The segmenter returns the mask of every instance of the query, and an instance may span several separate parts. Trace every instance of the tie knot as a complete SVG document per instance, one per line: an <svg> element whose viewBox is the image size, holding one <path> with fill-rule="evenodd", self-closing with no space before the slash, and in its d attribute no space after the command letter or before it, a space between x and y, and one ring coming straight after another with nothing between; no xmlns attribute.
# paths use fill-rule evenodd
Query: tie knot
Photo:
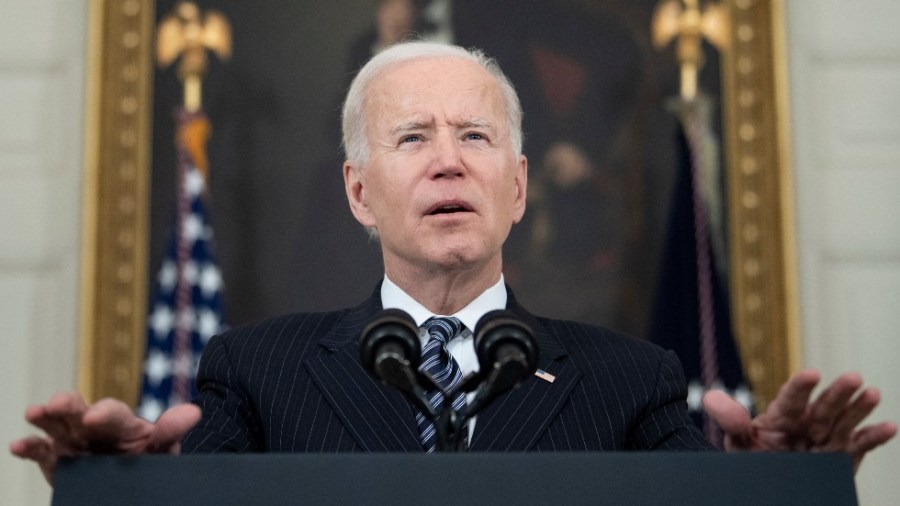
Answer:
<svg viewBox="0 0 900 506"><path fill-rule="evenodd" d="M461 331L462 325L459 319L452 317L432 317L423 324L430 337L435 338L445 345L455 336Z"/></svg>

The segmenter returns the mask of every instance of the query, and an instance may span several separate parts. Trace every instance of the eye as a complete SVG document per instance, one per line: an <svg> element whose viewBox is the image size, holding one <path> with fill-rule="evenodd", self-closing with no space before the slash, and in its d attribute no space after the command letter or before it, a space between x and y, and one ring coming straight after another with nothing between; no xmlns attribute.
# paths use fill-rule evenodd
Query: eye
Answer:
<svg viewBox="0 0 900 506"><path fill-rule="evenodd" d="M407 135L403 137L402 137L400 142L403 143L409 143L418 142L422 140L420 136L418 135Z"/></svg>
<svg viewBox="0 0 900 506"><path fill-rule="evenodd" d="M486 140L486 138L483 134L476 132L471 132L466 134L465 138L468 140Z"/></svg>

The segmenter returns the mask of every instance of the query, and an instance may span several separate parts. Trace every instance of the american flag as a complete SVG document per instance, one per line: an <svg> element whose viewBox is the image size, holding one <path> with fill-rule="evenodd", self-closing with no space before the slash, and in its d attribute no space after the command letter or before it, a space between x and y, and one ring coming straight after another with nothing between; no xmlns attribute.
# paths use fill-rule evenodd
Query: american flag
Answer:
<svg viewBox="0 0 900 506"><path fill-rule="evenodd" d="M541 369L537 369L534 374L537 377L551 383L555 382L556 376L545 371Z"/></svg>
<svg viewBox="0 0 900 506"><path fill-rule="evenodd" d="M138 415L154 422L166 408L175 404L190 401L196 393L194 379L202 350L212 336L224 330L222 277L213 255L213 231L206 212L206 171L205 140L209 133L209 123L204 114L181 109L176 112L178 156L177 201L174 225L170 233L164 258L156 278L156 294L148 312L147 345Z"/></svg>

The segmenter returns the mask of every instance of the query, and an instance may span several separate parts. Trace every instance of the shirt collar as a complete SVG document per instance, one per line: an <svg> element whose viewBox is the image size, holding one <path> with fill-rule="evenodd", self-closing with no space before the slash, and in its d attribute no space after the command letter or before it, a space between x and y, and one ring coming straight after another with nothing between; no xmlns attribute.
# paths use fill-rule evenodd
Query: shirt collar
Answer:
<svg viewBox="0 0 900 506"><path fill-rule="evenodd" d="M460 320L470 331L474 332L476 323L483 315L492 310L505 309L507 302L507 294L503 274L495 285L490 287L459 311L452 315ZM381 296L382 304L385 309L393 308L400 309L408 313L414 320L418 327L435 314L414 299L393 282L385 275L381 288Z"/></svg>

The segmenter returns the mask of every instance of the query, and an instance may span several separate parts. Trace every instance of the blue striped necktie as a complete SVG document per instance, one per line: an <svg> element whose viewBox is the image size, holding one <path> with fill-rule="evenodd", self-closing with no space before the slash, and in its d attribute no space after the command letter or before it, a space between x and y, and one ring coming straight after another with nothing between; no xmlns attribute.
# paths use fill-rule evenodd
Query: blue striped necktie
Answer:
<svg viewBox="0 0 900 506"><path fill-rule="evenodd" d="M422 325L429 335L429 339L422 350L422 362L419 369L428 374L445 389L449 389L459 383L462 379L462 374L457 363L447 350L447 343L462 331L462 324L457 318L449 317L432 317ZM430 453L435 451L437 438L435 424L419 411L416 418L420 434L420 440L425 451ZM438 415L443 411L444 395L440 390L428 390L426 394L432 407ZM459 412L466 405L466 395L461 391L454 394L452 407Z"/></svg>

